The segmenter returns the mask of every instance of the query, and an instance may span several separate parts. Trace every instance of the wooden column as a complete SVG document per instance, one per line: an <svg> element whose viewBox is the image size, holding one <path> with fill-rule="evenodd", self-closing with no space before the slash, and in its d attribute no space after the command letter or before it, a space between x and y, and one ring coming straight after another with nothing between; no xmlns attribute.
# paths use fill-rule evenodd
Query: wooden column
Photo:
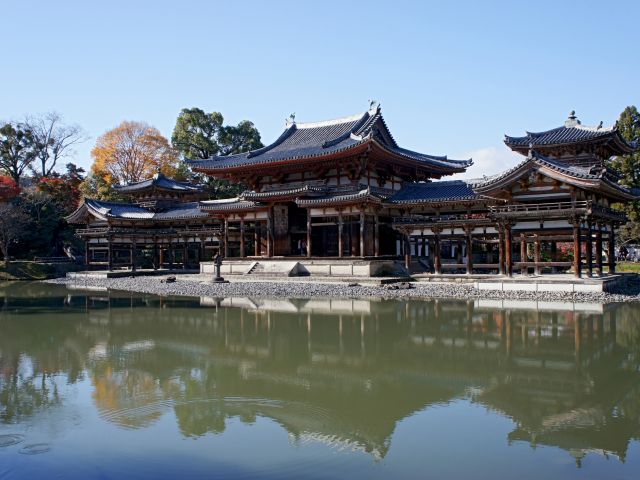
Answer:
<svg viewBox="0 0 640 480"><path fill-rule="evenodd" d="M405 249L404 247L405 255L405 267L410 274L411 258L411 247L409 231L404 234L404 241Z"/></svg>
<svg viewBox="0 0 640 480"><path fill-rule="evenodd" d="M136 272L137 254L137 249L135 233L132 235L131 248L131 264L132 272Z"/></svg>
<svg viewBox="0 0 640 480"><path fill-rule="evenodd" d="M307 226L306 224L307 230L307 250L306 254L307 258L311 258L312 248L312 219L310 209L308 209L307 212Z"/></svg>
<svg viewBox="0 0 640 480"><path fill-rule="evenodd" d="M185 237L183 237L183 270L187 270L188 256L188 239L185 235Z"/></svg>
<svg viewBox="0 0 640 480"><path fill-rule="evenodd" d="M260 225L258 221L254 222L254 254L256 257L260 256L261 251L260 250Z"/></svg>
<svg viewBox="0 0 640 480"><path fill-rule="evenodd" d="M472 242L472 231L470 227L466 231L466 274L471 276L473 267L472 260L472 249L473 251Z"/></svg>
<svg viewBox="0 0 640 480"><path fill-rule="evenodd" d="M441 274L441 261L440 238L440 232L435 232L434 243L434 255L435 259L434 264L435 274Z"/></svg>
<svg viewBox="0 0 640 480"><path fill-rule="evenodd" d="M90 247L89 240L87 237L84 242L85 246L85 260L84 258L85 267L88 271L90 264Z"/></svg>
<svg viewBox="0 0 640 480"><path fill-rule="evenodd" d="M578 219L575 219L573 223L573 241L574 259L573 264L574 274L577 278L581 278L581 253L580 224Z"/></svg>
<svg viewBox="0 0 640 480"><path fill-rule="evenodd" d="M272 227L271 214L269 210L266 222L267 257L272 257L273 253L273 246ZM307 248L309 248L309 245L307 245Z"/></svg>
<svg viewBox="0 0 640 480"><path fill-rule="evenodd" d="M364 212L360 212L359 231L359 253L361 257L365 257L365 216Z"/></svg>
<svg viewBox="0 0 640 480"><path fill-rule="evenodd" d="M539 234L535 234L534 247L534 261L535 263L534 272L536 275L540 275L541 271L540 262L541 261L540 256L541 251L540 248L540 238Z"/></svg>
<svg viewBox="0 0 640 480"><path fill-rule="evenodd" d="M505 270L504 266L505 264L504 257L505 259L504 250L504 230L502 225L498 225L499 239L498 248L499 246L499 275L505 275Z"/></svg>
<svg viewBox="0 0 640 480"><path fill-rule="evenodd" d="M343 218L342 213L340 210L338 213L338 256L341 258L343 255Z"/></svg>
<svg viewBox="0 0 640 480"><path fill-rule="evenodd" d="M173 237L169 234L168 241L168 251L167 251L169 258L169 270L173 270L174 266L174 258L173 245L173 241L172 243Z"/></svg>
<svg viewBox="0 0 640 480"><path fill-rule="evenodd" d="M511 225L506 225L505 228L505 268L507 276L511 277L513 275L512 254L512 238Z"/></svg>
<svg viewBox="0 0 640 480"><path fill-rule="evenodd" d="M156 270L158 269L158 249L157 236L154 235L153 238L153 269Z"/></svg>
<svg viewBox="0 0 640 480"><path fill-rule="evenodd" d="M596 227L596 268L598 276L603 276L603 269L602 246L602 226L600 222L596 222Z"/></svg>
<svg viewBox="0 0 640 480"><path fill-rule="evenodd" d="M616 261L615 256L615 224L611 222L610 227L608 246L609 273L610 274L615 273L615 265Z"/></svg>
<svg viewBox="0 0 640 480"><path fill-rule="evenodd" d="M228 217L224 217L224 221L223 226L224 230L223 235L223 256L224 258L228 258L229 251L228 250L228 232L229 226Z"/></svg>
<svg viewBox="0 0 640 480"><path fill-rule="evenodd" d="M592 225L590 221L588 221L587 224L586 249L586 253L587 273L589 277L593 277L593 253L592 230Z"/></svg>
<svg viewBox="0 0 640 480"><path fill-rule="evenodd" d="M379 256L379 215L376 213L374 216L374 256Z"/></svg>
<svg viewBox="0 0 640 480"><path fill-rule="evenodd" d="M244 259L245 253L245 241L244 237L245 235L245 231L244 218L241 218L240 223L240 257Z"/></svg>
<svg viewBox="0 0 640 480"><path fill-rule="evenodd" d="M523 262L527 262L527 251L526 238L524 233L520 233L520 261ZM527 268L524 264L521 268L521 274L524 275L527 273Z"/></svg>
<svg viewBox="0 0 640 480"><path fill-rule="evenodd" d="M112 242L113 240L111 235L109 235L108 240L108 252L107 250L108 258L108 268L109 270L113 270L113 247Z"/></svg>
<svg viewBox="0 0 640 480"><path fill-rule="evenodd" d="M162 268L162 266L164 263L164 250L162 247L162 245L160 245L159 252L159 268Z"/></svg>

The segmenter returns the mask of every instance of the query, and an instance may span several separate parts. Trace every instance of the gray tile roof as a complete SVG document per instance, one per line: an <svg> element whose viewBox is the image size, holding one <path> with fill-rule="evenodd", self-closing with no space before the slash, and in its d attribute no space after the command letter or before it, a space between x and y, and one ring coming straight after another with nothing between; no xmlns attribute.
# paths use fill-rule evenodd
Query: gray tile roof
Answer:
<svg viewBox="0 0 640 480"><path fill-rule="evenodd" d="M425 183L406 183L400 190L387 200L387 203L394 204L427 203L474 200L480 198L474 191L471 184L462 180L453 180L449 181L437 181Z"/></svg>
<svg viewBox="0 0 640 480"><path fill-rule="evenodd" d="M262 206L264 205L257 202L244 200L235 196L235 198L212 200L208 200L199 202L199 205L202 210L211 212L224 211L244 210Z"/></svg>
<svg viewBox="0 0 640 480"><path fill-rule="evenodd" d="M577 143L597 141L610 138L614 140L623 153L633 151L638 145L634 142L627 142L620 136L617 125L603 127L601 122L599 126L585 126L575 117L575 113L571 112L569 118L565 123L565 125L542 132L526 132L526 136L514 137L505 135L504 143L512 149L521 150L528 148L543 147Z"/></svg>
<svg viewBox="0 0 640 480"><path fill-rule="evenodd" d="M137 182L124 185L117 185L113 187L116 190L121 193L133 193L151 188L155 188L177 192L189 192L198 193L203 191L202 186L195 185L184 182L180 182L166 177L161 173L157 173L152 178Z"/></svg>
<svg viewBox="0 0 640 480"><path fill-rule="evenodd" d="M324 156L349 150L375 139L384 149L403 157L442 170L460 171L472 164L471 160L450 160L445 156L435 156L422 154L398 147L387 128L379 108L355 116L321 122L307 123L291 123L274 143L260 149L235 155L211 157L207 160L186 161L192 168L211 170L217 170L264 164L287 160L305 159ZM379 134L384 131L384 135Z"/></svg>
<svg viewBox="0 0 640 480"><path fill-rule="evenodd" d="M207 214L199 209L199 202L189 202L176 205L169 209L158 212L154 212L134 204L125 203L107 202L85 198L84 205L79 208L85 207L91 212L102 218L109 218L127 220L155 220L159 221L183 219L198 218L206 218Z"/></svg>

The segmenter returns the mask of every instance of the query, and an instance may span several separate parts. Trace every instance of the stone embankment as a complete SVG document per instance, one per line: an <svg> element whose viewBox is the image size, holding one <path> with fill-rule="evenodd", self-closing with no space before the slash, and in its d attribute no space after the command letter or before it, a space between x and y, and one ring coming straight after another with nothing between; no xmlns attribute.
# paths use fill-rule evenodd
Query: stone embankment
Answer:
<svg viewBox="0 0 640 480"><path fill-rule="evenodd" d="M52 283L69 285L81 289L109 289L170 296L175 295L179 296L279 298L303 298L320 297L426 299L434 298L531 300L565 302L591 302L604 303L640 301L640 280L638 276L630 276L612 293L521 292L515 291L481 291L468 284L448 283L423 283L376 285L361 283L280 280L266 281L235 281L223 284L215 284L198 275L176 275L176 282L166 282L166 276L155 276L111 278L88 278L76 279L62 278L46 281Z"/></svg>

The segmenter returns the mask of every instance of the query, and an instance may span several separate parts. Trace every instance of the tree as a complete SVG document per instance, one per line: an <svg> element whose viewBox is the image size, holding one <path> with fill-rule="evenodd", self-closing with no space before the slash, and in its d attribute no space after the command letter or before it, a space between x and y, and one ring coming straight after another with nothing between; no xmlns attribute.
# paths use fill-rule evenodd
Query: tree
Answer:
<svg viewBox="0 0 640 480"><path fill-rule="evenodd" d="M8 266L10 259L9 255L11 245L19 240L25 232L26 226L29 222L29 218L20 205L9 202L0 204L0 250L3 254L5 266Z"/></svg>
<svg viewBox="0 0 640 480"><path fill-rule="evenodd" d="M110 186L116 183L123 184L140 181L151 176L159 171L167 175L171 176L175 170L178 159L177 153L170 145L167 139L161 135L157 129L142 122L136 122L124 121L117 127L105 133L97 139L96 144L91 153L94 160L92 171L94 175L99 176Z"/></svg>
<svg viewBox="0 0 640 480"><path fill-rule="evenodd" d="M86 138L82 129L77 125L65 125L61 116L55 112L51 112L41 115L27 118L25 124L31 132L33 140L35 144L36 156L39 161L38 169L34 169L35 173L46 178L51 175L58 161L63 158L74 153L72 147L77 144L83 142Z"/></svg>
<svg viewBox="0 0 640 480"><path fill-rule="evenodd" d="M236 126L223 126L224 120L222 114L218 112L206 113L198 108L185 109L179 113L172 136L172 146L179 151L183 158L188 160L205 159L215 155L225 155L241 153L263 147L260 134L251 121L242 121ZM214 198L222 198L236 196L244 190L244 186L224 180L212 178L203 179L196 175L193 179L203 181L207 192Z"/></svg>
<svg viewBox="0 0 640 480"><path fill-rule="evenodd" d="M5 123L0 129L0 169L12 178L17 185L21 177L25 171L32 164L36 157L36 148L32 131L24 125L20 124Z"/></svg>
<svg viewBox="0 0 640 480"><path fill-rule="evenodd" d="M635 153L617 157L612 161L612 165L621 175L621 183L626 186L634 188L640 188L640 151L633 152ZM628 106L621 114L617 123L620 134L627 142L638 142L640 145L640 114L635 106ZM629 218L630 221L620 229L620 237L623 242L636 241L640 240L640 202L636 201L627 203L621 206Z"/></svg>
<svg viewBox="0 0 640 480"><path fill-rule="evenodd" d="M224 120L222 114L218 112L206 113L198 108L185 109L179 113L171 139L173 147L179 151L185 159L191 160L198 159L206 159L214 155L226 155L244 152L262 147L260 135L252 122L244 120L236 126L223 126Z"/></svg>
<svg viewBox="0 0 640 480"><path fill-rule="evenodd" d="M0 201L6 201L14 198L18 196L20 192L20 188L16 182L12 178L5 176L0 176Z"/></svg>

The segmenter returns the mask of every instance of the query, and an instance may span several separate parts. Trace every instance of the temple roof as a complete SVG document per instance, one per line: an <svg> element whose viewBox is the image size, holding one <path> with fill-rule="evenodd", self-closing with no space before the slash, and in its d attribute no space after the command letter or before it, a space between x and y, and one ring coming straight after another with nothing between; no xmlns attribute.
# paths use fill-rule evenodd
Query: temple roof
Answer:
<svg viewBox="0 0 640 480"><path fill-rule="evenodd" d="M305 123L290 122L277 140L268 146L248 152L225 156L215 156L205 160L186 161L195 170L207 173L232 169L236 170L253 166L275 164L282 162L304 161L317 157L323 157L349 151L358 152L360 147L365 147L373 142L391 157L409 161L416 166L433 169L441 174L461 172L473 163L469 160L451 160L446 157L423 154L399 147L388 129L378 106L360 114L328 121Z"/></svg>
<svg viewBox="0 0 640 480"><path fill-rule="evenodd" d="M401 189L388 200L387 203L396 204L403 204L441 202L452 202L475 200L481 198L473 189L473 185L463 180L453 180L451 181L439 181L423 183L407 183L403 185Z"/></svg>
<svg viewBox="0 0 640 480"><path fill-rule="evenodd" d="M105 221L109 219L126 220L147 220L162 221L197 218L206 218L207 214L199 209L199 202L188 202L175 205L168 209L155 212L142 207L136 204L126 203L111 202L89 199L85 199L81 205L71 214L65 219L70 223L82 223L88 214L89 215Z"/></svg>
<svg viewBox="0 0 640 480"><path fill-rule="evenodd" d="M532 169L536 169L550 177L571 184L594 191L604 191L621 199L634 200L640 197L640 189L627 187L619 184L613 180L610 173L606 167L584 167L569 165L557 160L544 156L532 149L526 159L512 168L492 177L487 177L482 181L478 181L473 187L476 192L487 192L498 189L514 181Z"/></svg>
<svg viewBox="0 0 640 480"><path fill-rule="evenodd" d="M240 197L236 197L232 198L212 200L207 200L199 202L200 209L204 212L209 212L213 213L218 212L227 212L249 210L254 210L258 207L266 207L268 206L253 201L245 200Z"/></svg>
<svg viewBox="0 0 640 480"><path fill-rule="evenodd" d="M175 180L165 177L162 173L158 172L152 178L137 182L131 183L124 185L115 185L113 188L119 192L127 194L139 192L153 188L175 192L196 193L202 193L203 187L184 182L179 182Z"/></svg>
<svg viewBox="0 0 640 480"><path fill-rule="evenodd" d="M602 122L597 126L583 126L572 111L564 125L553 129L541 132L526 132L525 136L519 137L505 136L504 143L513 150L522 152L532 148L564 146L572 144L611 141L611 153L620 155L633 152L637 147L635 142L627 142L620 135L617 124L607 127L602 127Z"/></svg>

